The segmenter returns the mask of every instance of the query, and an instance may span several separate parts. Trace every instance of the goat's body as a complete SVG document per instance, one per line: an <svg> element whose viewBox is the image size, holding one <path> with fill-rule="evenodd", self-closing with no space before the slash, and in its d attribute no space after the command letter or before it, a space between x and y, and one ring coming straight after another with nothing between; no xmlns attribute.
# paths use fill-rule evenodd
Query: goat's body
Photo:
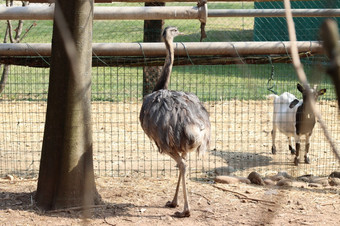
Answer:
<svg viewBox="0 0 340 226"><path fill-rule="evenodd" d="M288 137L295 137L296 133L296 114L299 106L301 106L303 102L302 100L297 100L299 101L295 106L291 107L290 106L291 103L297 99L293 94L286 92L279 96L277 95L272 95L274 98L274 105L273 124L273 128L277 128L280 132L284 134Z"/></svg>
<svg viewBox="0 0 340 226"><path fill-rule="evenodd" d="M318 90L314 89L307 90L301 85L297 83L297 89L301 92L303 96L303 100L298 100L293 94L286 92L279 96L275 95L270 95L269 97L274 99L273 129L272 132L272 153L275 154L276 152L275 140L276 136L276 131L277 129L288 137L289 143L289 149L293 155L295 154L294 164L297 166L299 163L300 139L301 135L305 135L306 137L305 156L304 154L305 163L310 163L309 159L308 154L310 143L310 138L316 121L315 116L313 112L311 102L308 98L312 98L316 101L318 97L326 93L326 89L322 89ZM293 136L295 139L295 145L296 150L292 147L291 140Z"/></svg>
<svg viewBox="0 0 340 226"><path fill-rule="evenodd" d="M189 152L197 150L198 154L202 154L209 148L210 128L209 114L195 95L179 91L166 90L162 89L145 96L140 114L140 120L142 127L145 132L156 144L160 152L171 156L175 153L180 153L184 156Z"/></svg>
<svg viewBox="0 0 340 226"><path fill-rule="evenodd" d="M272 153L276 155L276 147L275 143L276 135L277 128L279 131L287 136L289 144L289 149L291 153L296 155L294 162L297 166L299 161L300 142L301 136L305 135L306 139L305 153L304 157L306 163L310 163L309 162L308 152L310 144L310 137L315 124L315 119L314 114L310 120L309 117L309 113L307 118L303 110L303 100L298 100L292 93L285 92L279 96L277 95L270 95L270 97L274 99L273 127L272 134ZM295 141L295 150L292 145L292 140L293 136ZM301 119L304 118L304 120Z"/></svg>

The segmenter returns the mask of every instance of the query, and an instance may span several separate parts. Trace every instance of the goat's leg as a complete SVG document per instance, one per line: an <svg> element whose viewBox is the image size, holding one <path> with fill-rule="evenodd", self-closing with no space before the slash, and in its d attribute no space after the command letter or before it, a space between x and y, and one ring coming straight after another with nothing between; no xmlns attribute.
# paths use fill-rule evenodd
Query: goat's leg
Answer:
<svg viewBox="0 0 340 226"><path fill-rule="evenodd" d="M299 162L300 145L300 137L296 136L295 135L296 149L296 155L294 161L295 166L298 166Z"/></svg>
<svg viewBox="0 0 340 226"><path fill-rule="evenodd" d="M273 130L271 131L272 139L272 154L276 154L275 137L276 139L276 129L277 129L275 124L273 124Z"/></svg>
<svg viewBox="0 0 340 226"><path fill-rule="evenodd" d="M292 147L292 137L288 137L289 146L289 150L290 150L292 155L296 154L296 150Z"/></svg>
<svg viewBox="0 0 340 226"><path fill-rule="evenodd" d="M311 134L307 134L306 136L306 140L305 151L304 160L306 164L310 164L310 160L308 155L310 144L310 138Z"/></svg>

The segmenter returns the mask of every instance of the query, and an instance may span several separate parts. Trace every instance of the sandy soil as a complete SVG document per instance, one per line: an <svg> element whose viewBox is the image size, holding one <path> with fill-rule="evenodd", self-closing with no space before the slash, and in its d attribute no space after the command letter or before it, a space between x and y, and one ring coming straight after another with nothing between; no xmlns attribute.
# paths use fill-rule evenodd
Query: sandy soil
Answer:
<svg viewBox="0 0 340 226"><path fill-rule="evenodd" d="M27 102L0 102L2 123L0 127L0 175L13 174L15 180L0 179L0 225L80 225L86 223L90 225L338 225L340 221L340 193L339 188L329 186L313 188L307 186L291 187L261 186L241 184L232 185L218 184L221 189L214 187L213 179L217 173L224 173L231 170L233 174L246 176L252 171L260 172L264 176L282 171L286 171L293 176L308 174L321 175L328 175L335 170L339 170L339 164L335 159L318 123L312 136L311 154L311 164L300 164L298 168L293 165L293 158L287 149L287 139L279 134L277 140L278 154L274 156L271 152L271 117L272 103L268 101L233 101L205 103L211 115L212 129L212 147L202 159L191 154L189 160L188 186L192 210L190 219L178 219L173 217L173 213L182 210L183 206L173 209L164 208L166 201L171 200L176 186L177 170L172 160L167 156L160 155L144 134L139 125L138 118L140 103L93 103L94 151L94 162L97 188L103 200L103 204L92 209L90 220L84 222L81 211L72 209L54 212L45 212L35 207L34 196L37 182L36 177L39 164L46 107L45 103ZM319 104L332 136L338 142L340 136L337 115L337 105L331 101L321 101ZM20 176L31 179L23 181ZM258 198L263 201L253 201Z"/></svg>
<svg viewBox="0 0 340 226"><path fill-rule="evenodd" d="M318 122L314 129L310 151L311 164L301 164L298 168L293 165L294 156L289 153L287 138L281 134L277 135L276 143L278 151L276 155L271 154L272 105L272 101L249 101L231 100L227 101L208 102L204 104L210 113L212 128L211 147L204 156L198 157L192 153L189 157L190 175L195 177L195 174L213 174L217 171L222 171L227 167L232 168L234 173L241 176L246 176L252 171L267 173L285 171L294 176L298 176L306 174L323 175L328 175L333 171L339 169L339 164L336 160ZM120 103L104 102L92 102L94 154L94 164L96 176L130 176L137 172L147 177L162 176L171 176L176 170L174 162L167 156L159 154L156 148L145 135L139 124L138 117L141 103L131 102ZM0 125L0 176L11 174L26 177L37 176L43 137L46 102L18 101L0 101L0 117L2 121ZM337 106L334 101L320 101L319 105L332 137L339 146L340 134Z"/></svg>
<svg viewBox="0 0 340 226"><path fill-rule="evenodd" d="M188 182L188 186L191 208L191 217L183 219L173 217L174 211L182 211L182 196L180 196L180 206L174 210L164 207L166 201L171 200L175 189L176 179L164 177L160 179L152 178L127 177L121 178L101 177L96 179L96 184L103 201L102 205L91 208L90 218L84 221L82 211L75 209L70 209L47 212L38 209L34 202L34 193L37 183L36 179L26 180L15 179L11 181L4 179L0 179L0 225L118 225L329 225L339 225L340 219L339 213L340 209L340 187L328 187L311 188L307 186L291 187L264 186L241 184L214 184L211 180L199 181L192 180Z"/></svg>

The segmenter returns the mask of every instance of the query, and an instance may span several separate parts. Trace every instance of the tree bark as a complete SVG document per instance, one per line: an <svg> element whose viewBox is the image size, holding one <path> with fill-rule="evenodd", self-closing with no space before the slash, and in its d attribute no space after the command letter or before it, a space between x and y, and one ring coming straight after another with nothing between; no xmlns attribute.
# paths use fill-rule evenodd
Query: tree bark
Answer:
<svg viewBox="0 0 340 226"><path fill-rule="evenodd" d="M10 65L6 65L6 63L3 68L3 69L0 81L0 94L2 93L5 88L5 85L6 87L9 71ZM0 70L2 69L2 65L0 63Z"/></svg>
<svg viewBox="0 0 340 226"><path fill-rule="evenodd" d="M152 92L153 89L160 76L162 70L162 66L144 66L143 69L143 96L144 96ZM143 41L146 42L160 42L161 40L161 35L163 27L164 21L162 20L145 20L144 23L144 36ZM165 6L165 3L159 2L149 2L144 4L146 5L144 6Z"/></svg>
<svg viewBox="0 0 340 226"><path fill-rule="evenodd" d="M77 206L98 204L100 198L96 190L94 179L93 164L91 109L91 76L92 42L93 0L60 0L56 2L53 30L51 63L46 120L42 150L36 199L38 206L46 210Z"/></svg>

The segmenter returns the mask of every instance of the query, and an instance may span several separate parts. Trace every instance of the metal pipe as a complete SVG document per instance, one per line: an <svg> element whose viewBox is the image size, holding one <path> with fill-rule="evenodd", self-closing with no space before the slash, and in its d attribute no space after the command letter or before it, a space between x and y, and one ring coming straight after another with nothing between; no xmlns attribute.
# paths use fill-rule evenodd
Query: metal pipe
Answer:
<svg viewBox="0 0 340 226"><path fill-rule="evenodd" d="M54 10L54 6L49 6L45 5L43 6L36 6L16 7L10 7L0 6L0 20L52 20L53 18Z"/></svg>
<svg viewBox="0 0 340 226"><path fill-rule="evenodd" d="M178 19L200 19L202 9L198 9L197 7L181 7L177 6L167 7L94 7L94 20L134 20L138 19L143 20ZM52 20L53 18L54 6L39 6L17 7L2 7L0 9L0 20ZM207 11L207 17L284 17L284 9L211 9ZM292 11L294 17L340 17L340 9L294 9Z"/></svg>
<svg viewBox="0 0 340 226"><path fill-rule="evenodd" d="M136 19L145 20L151 20L174 19L199 19L199 12L198 7L181 7L176 6L172 7L94 7L94 19L97 20L138 20Z"/></svg>
<svg viewBox="0 0 340 226"><path fill-rule="evenodd" d="M175 7L94 7L94 20L134 20L138 19L143 20L149 20L172 19L200 19L200 11L198 7L179 7L173 6ZM0 7L0 20L52 20L54 12L54 6L49 6L42 6L13 7Z"/></svg>
<svg viewBox="0 0 340 226"><path fill-rule="evenodd" d="M214 9L208 11L208 17L285 17L285 9ZM292 13L294 17L340 17L340 9L292 9Z"/></svg>
<svg viewBox="0 0 340 226"><path fill-rule="evenodd" d="M193 42L187 42L185 43L175 43L175 55L178 56L217 56L215 55L226 56L262 55L277 54L288 54L290 51L290 42L205 42L201 43ZM102 56L143 56L147 57L160 56L165 56L166 50L164 43L93 43L93 55ZM51 56L51 44L47 43L18 43L14 44L10 43L0 44L0 56ZM323 49L321 43L316 41L299 41L297 44L300 52L310 52L313 54L323 54Z"/></svg>

